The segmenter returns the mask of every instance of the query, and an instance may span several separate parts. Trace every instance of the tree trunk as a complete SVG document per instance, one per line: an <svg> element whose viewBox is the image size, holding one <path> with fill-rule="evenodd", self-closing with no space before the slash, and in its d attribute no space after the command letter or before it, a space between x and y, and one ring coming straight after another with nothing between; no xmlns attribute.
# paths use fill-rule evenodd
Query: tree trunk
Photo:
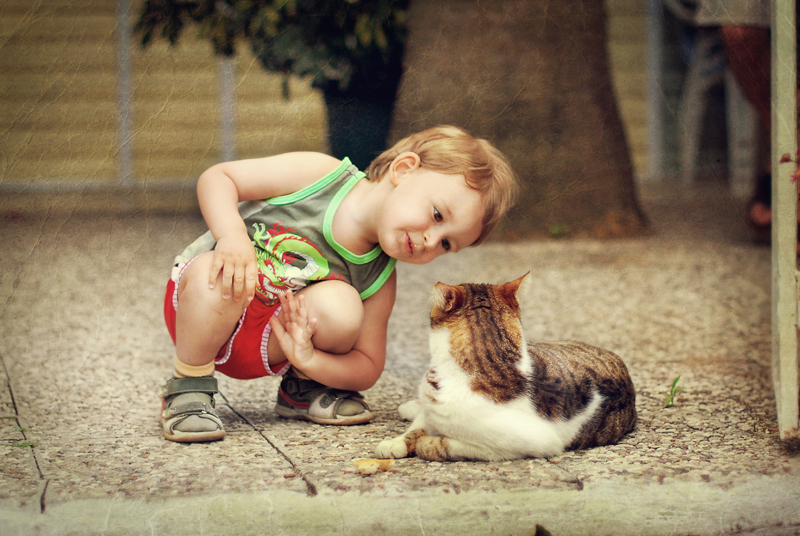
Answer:
<svg viewBox="0 0 800 536"><path fill-rule="evenodd" d="M347 157L361 170L366 170L372 160L385 150L390 130L395 101L403 67L398 57L379 77L372 73L356 73L348 91L340 91L337 83L331 83L322 88L327 113L329 149L332 155L340 159Z"/></svg>
<svg viewBox="0 0 800 536"><path fill-rule="evenodd" d="M637 235L647 228L636 200L631 162L611 83L606 54L604 0L436 0L412 0L404 73L395 110L392 139L439 124L455 124L493 142L509 158L523 185L520 200L494 237L508 239L560 234L608 237Z"/></svg>

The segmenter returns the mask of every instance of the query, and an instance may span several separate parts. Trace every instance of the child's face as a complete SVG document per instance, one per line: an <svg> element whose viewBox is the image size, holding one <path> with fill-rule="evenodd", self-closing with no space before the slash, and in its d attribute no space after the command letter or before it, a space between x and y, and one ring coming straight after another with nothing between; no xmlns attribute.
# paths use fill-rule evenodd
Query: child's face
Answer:
<svg viewBox="0 0 800 536"><path fill-rule="evenodd" d="M473 244L481 235L484 210L483 202L479 192L469 187L462 175L446 175L423 168L418 169L391 179L395 187L388 199L380 218L378 236L381 247L388 255L398 260L415 264L426 264L444 253L456 252Z"/></svg>

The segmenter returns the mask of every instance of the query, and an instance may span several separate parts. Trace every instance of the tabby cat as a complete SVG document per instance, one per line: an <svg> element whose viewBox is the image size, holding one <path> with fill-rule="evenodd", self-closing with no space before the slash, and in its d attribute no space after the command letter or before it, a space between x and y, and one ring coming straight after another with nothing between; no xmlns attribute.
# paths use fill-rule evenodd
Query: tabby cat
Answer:
<svg viewBox="0 0 800 536"><path fill-rule="evenodd" d="M495 461L529 457L551 457L566 451L615 443L636 426L635 388L623 361L611 352L579 342L549 342L525 343L517 294L526 275L504 285L468 284L453 286L437 283L434 288L430 338L431 364L419 387L419 399L400 405L400 416L414 422L402 436L380 442L375 453L381 458L400 458L416 453L422 458L438 461L471 459Z"/></svg>

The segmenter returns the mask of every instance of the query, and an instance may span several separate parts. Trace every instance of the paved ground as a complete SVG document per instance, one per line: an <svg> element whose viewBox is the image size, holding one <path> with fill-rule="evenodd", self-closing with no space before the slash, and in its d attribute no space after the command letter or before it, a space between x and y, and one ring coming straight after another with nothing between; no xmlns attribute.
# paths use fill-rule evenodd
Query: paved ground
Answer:
<svg viewBox="0 0 800 536"><path fill-rule="evenodd" d="M577 239L485 245L424 267L401 265L398 302L391 321L387 369L377 385L365 393L378 417L369 425L342 429L280 420L272 410L278 383L270 379L243 382L222 377L220 383L228 404L220 408L229 434L222 443L185 445L163 441L157 419L159 387L171 371L172 346L161 319L162 294L173 254L203 229L200 218L146 208L131 214L87 213L85 201L64 193L56 205L41 204L38 211L9 210L14 200L0 200L0 375L0 532L5 534L534 534L537 523L556 535L800 534L800 459L783 453L778 444L770 368L769 249L751 245L737 206L714 184L680 197L650 188L643 192L644 207L654 226L653 235L631 240L598 241ZM576 339L609 348L625 358L637 389L638 428L618 445L551 458L497 463L431 463L414 458L397 461L392 471L362 477L351 460L371 456L377 442L404 429L394 408L412 396L427 359L427 297L434 282L508 281L530 270L533 278L525 293L524 319L529 339ZM683 390L672 407L665 409L663 391L678 374Z"/></svg>

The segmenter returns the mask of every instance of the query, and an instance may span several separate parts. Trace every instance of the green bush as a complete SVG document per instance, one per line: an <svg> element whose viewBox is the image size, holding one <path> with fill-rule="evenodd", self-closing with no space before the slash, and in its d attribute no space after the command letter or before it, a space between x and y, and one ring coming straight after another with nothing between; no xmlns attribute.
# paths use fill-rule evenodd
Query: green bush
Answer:
<svg viewBox="0 0 800 536"><path fill-rule="evenodd" d="M405 43L408 0L145 0L135 30L140 34L142 46L146 46L156 37L176 45L187 23L196 23L202 36L210 40L216 53L230 56L235 54L238 40L246 40L265 69L288 76L311 77L313 86L324 89L332 86L345 92L355 79L381 79L389 76L386 72L399 69Z"/></svg>

